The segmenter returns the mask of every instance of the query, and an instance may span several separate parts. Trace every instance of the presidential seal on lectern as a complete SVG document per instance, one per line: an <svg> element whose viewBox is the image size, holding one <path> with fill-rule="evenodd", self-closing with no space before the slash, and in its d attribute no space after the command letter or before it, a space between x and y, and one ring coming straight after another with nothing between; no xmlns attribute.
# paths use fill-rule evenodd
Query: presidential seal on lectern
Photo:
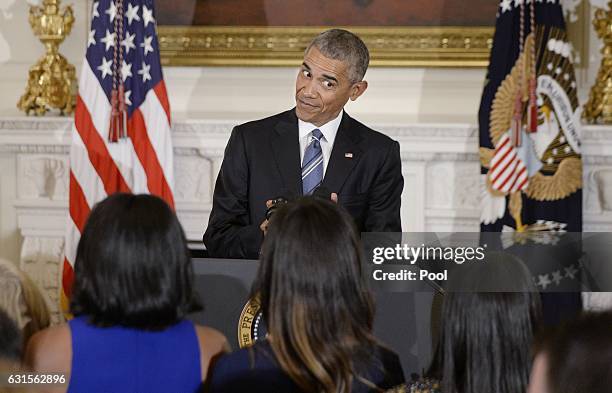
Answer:
<svg viewBox="0 0 612 393"><path fill-rule="evenodd" d="M243 309L238 322L238 341L240 348L244 348L250 346L255 343L255 341L265 338L267 334L267 328L264 321L259 297L257 296L248 300Z"/></svg>

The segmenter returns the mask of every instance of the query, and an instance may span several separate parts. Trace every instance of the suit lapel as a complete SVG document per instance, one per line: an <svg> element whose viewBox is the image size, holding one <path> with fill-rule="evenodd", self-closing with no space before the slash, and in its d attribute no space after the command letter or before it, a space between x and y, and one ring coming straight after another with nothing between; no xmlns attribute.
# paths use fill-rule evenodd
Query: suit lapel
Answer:
<svg viewBox="0 0 612 393"><path fill-rule="evenodd" d="M351 127L353 120L345 111L335 139L330 159L322 185L326 186L331 192L339 193L343 185L353 168L359 160L362 152L358 145L359 141L363 138Z"/></svg>
<svg viewBox="0 0 612 393"><path fill-rule="evenodd" d="M271 133L270 141L273 153L287 193L288 192L294 195L285 195L285 197L297 196L302 194L301 166L300 160L299 141L299 135L297 121L294 110L289 110L279 121L275 127L275 132Z"/></svg>

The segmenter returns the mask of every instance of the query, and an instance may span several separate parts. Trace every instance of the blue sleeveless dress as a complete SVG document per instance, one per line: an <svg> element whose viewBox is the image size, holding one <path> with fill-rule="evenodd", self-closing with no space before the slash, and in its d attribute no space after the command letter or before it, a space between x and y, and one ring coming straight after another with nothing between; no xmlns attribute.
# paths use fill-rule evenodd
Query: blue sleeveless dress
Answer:
<svg viewBox="0 0 612 393"><path fill-rule="evenodd" d="M162 331L146 331L118 326L106 328L96 327L88 324L85 317L77 317L69 322L72 338L72 369L68 388L68 392L105 393L168 393L197 392L201 384L200 354L197 336L193 324L185 320Z"/></svg>

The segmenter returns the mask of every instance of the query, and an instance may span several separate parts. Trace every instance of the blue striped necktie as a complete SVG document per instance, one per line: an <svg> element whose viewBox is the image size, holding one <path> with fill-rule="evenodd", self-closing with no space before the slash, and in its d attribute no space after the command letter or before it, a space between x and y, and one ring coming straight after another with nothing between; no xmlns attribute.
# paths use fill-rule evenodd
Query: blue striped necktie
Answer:
<svg viewBox="0 0 612 393"><path fill-rule="evenodd" d="M321 183L323 179L323 156L320 141L323 136L322 132L318 129L316 129L311 132L312 137L312 141L307 147L304 154L301 175L302 175L303 195L310 195Z"/></svg>

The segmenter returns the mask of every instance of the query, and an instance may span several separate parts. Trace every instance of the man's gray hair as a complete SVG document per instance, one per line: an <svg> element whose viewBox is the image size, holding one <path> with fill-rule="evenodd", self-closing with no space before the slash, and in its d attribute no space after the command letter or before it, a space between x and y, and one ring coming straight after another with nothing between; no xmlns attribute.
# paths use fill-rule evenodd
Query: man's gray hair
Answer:
<svg viewBox="0 0 612 393"><path fill-rule="evenodd" d="M305 54L310 48L314 46L326 57L345 62L349 64L348 75L351 82L354 83L362 80L367 70L369 63L369 52L364 42L356 35L346 30L340 29L332 29L323 32L313 39L313 40L306 49Z"/></svg>

